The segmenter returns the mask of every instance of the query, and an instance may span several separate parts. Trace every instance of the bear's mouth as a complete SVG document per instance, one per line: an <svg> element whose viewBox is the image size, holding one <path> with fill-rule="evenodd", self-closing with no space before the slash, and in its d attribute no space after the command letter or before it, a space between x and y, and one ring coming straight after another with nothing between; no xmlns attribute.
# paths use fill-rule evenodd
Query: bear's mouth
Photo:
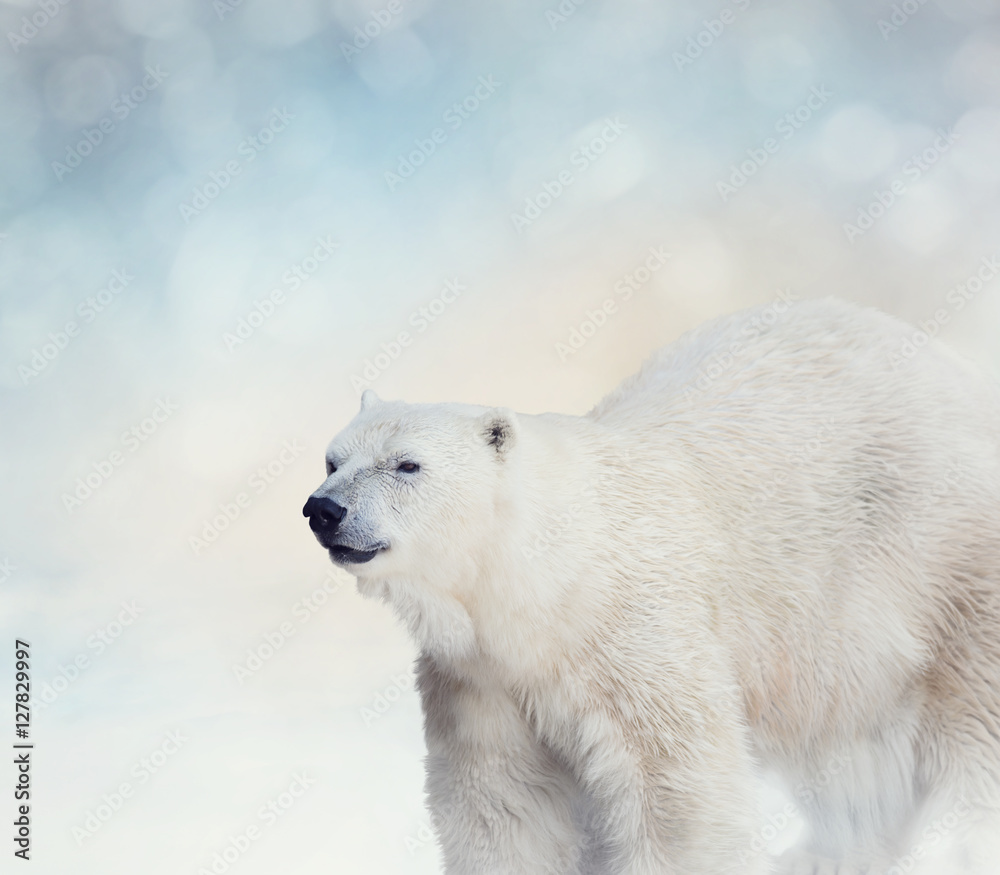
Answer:
<svg viewBox="0 0 1000 875"><path fill-rule="evenodd" d="M366 550L359 550L343 545L334 544L328 547L329 552L334 561L341 563L361 564L369 561L385 548L381 546Z"/></svg>

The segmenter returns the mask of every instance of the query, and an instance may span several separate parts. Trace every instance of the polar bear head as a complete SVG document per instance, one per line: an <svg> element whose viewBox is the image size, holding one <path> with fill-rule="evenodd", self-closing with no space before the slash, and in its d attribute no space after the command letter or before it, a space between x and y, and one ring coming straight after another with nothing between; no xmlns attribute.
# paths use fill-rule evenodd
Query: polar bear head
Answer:
<svg viewBox="0 0 1000 875"><path fill-rule="evenodd" d="M369 389L362 395L360 411L347 427L330 442L326 454L326 480L312 493L303 510L315 535L335 563L357 576L361 594L393 597L384 588L402 579L414 585L430 581L437 587L448 587L451 581L472 573L477 561L495 542L495 516L505 468L517 441L517 417L509 410L458 404L411 404L382 401Z"/></svg>

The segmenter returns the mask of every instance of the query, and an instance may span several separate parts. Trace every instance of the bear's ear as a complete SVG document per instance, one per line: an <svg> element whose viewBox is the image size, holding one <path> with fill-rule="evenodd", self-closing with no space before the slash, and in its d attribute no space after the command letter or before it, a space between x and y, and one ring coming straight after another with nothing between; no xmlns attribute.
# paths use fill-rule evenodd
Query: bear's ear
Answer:
<svg viewBox="0 0 1000 875"><path fill-rule="evenodd" d="M360 411L366 411L381 403L381 400L373 390L369 389L365 389L362 393Z"/></svg>
<svg viewBox="0 0 1000 875"><path fill-rule="evenodd" d="M482 434L487 444L493 448L499 457L504 457L516 443L517 429L517 421L515 412L505 408L494 408L486 413L481 420Z"/></svg>

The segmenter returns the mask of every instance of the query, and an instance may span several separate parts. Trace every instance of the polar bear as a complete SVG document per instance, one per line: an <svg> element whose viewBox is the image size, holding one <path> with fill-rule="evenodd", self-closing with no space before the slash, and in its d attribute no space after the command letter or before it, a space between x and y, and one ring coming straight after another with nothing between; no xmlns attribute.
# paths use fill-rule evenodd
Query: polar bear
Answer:
<svg viewBox="0 0 1000 875"><path fill-rule="evenodd" d="M833 300L758 308L712 321L665 348L585 415L522 415L503 408L382 401L366 390L358 416L328 445L326 477L303 510L333 561L355 575L361 595L383 599L403 618L419 647L418 683L425 719L428 799L449 875L713 875L772 871L760 837L771 837L756 800L762 773L780 774L789 787L822 788L796 797L811 827L805 871L905 871L935 843L920 818L938 816L939 832L996 811L1000 767L1000 391L956 355L888 315ZM820 859L839 861L844 868L821 869Z"/></svg>

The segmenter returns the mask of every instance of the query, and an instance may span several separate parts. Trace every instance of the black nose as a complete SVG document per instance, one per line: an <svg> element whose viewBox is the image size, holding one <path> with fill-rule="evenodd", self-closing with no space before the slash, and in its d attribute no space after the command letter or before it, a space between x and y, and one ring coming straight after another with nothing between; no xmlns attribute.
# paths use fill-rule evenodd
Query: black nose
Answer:
<svg viewBox="0 0 1000 875"><path fill-rule="evenodd" d="M311 496L307 501L303 509L303 515L309 518L310 528L315 532L333 533L346 513L346 508L338 504L328 497L321 497Z"/></svg>

